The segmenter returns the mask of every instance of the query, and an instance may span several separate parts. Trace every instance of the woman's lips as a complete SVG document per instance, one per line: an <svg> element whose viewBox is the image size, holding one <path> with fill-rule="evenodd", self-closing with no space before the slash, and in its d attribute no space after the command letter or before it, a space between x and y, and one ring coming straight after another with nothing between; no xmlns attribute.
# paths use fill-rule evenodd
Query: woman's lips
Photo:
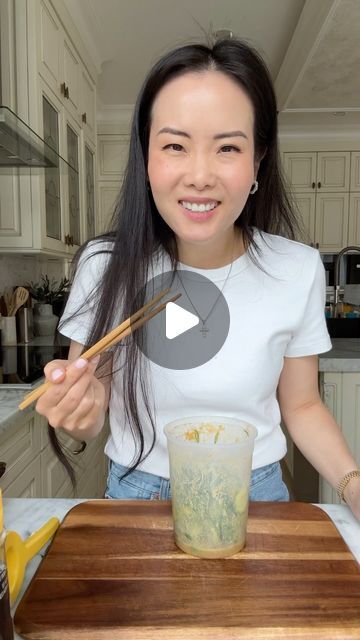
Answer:
<svg viewBox="0 0 360 640"><path fill-rule="evenodd" d="M218 202L216 206L212 209L208 211L193 211L184 207L180 200L179 205L184 215L189 219L202 222L202 221L206 221L214 216L217 212L220 202Z"/></svg>

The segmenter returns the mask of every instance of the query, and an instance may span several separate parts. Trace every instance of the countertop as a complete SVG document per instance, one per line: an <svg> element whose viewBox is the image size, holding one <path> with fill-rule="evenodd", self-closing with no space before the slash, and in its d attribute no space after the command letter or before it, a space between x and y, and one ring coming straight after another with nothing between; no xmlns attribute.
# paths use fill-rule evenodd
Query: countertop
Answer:
<svg viewBox="0 0 360 640"><path fill-rule="evenodd" d="M320 372L360 372L360 338L348 339L342 339L338 338L332 340L333 347L330 351L319 356L319 368ZM18 409L18 405L29 390L0 387L0 437L2 431L17 423L21 416L33 410L33 405L22 412ZM41 379L38 383L40 385Z"/></svg>
<svg viewBox="0 0 360 640"><path fill-rule="evenodd" d="M85 501L82 499L4 499L4 521L7 529L16 530L24 539L45 523L50 517L55 516L62 520L68 511L74 506ZM346 505L331 505L319 504L318 506L328 514L356 559L360 564L360 524L354 517ZM24 582L18 599L13 608L13 615L16 607L30 582L46 551L47 545L34 559L29 562L26 572ZM21 637L15 634L15 638L19 639Z"/></svg>
<svg viewBox="0 0 360 640"><path fill-rule="evenodd" d="M319 372L348 372L355 373L360 372L360 338L332 338L332 349L325 353L319 355Z"/></svg>

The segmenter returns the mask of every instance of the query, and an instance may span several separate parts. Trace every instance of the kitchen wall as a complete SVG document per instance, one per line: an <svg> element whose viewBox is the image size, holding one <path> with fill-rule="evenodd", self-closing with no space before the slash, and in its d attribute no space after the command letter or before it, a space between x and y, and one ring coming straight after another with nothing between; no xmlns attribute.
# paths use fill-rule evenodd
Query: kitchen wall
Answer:
<svg viewBox="0 0 360 640"><path fill-rule="evenodd" d="M4 254L0 254L0 292L3 292L5 287L12 287L22 285L30 281L38 281L41 274L46 274L51 278L58 280L66 274L64 262L60 260L39 258L38 256L10 255Z"/></svg>

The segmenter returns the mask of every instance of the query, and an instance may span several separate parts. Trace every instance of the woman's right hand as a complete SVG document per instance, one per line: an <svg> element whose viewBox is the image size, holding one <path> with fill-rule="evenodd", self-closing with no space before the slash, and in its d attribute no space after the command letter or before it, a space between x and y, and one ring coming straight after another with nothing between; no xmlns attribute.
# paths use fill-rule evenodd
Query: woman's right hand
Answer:
<svg viewBox="0 0 360 640"><path fill-rule="evenodd" d="M103 426L107 401L107 390L102 382L97 379L94 374L98 364L100 355L89 361L80 357L72 361L64 360L54 360L47 364L44 371L47 380L51 381L52 385L38 400L36 406L37 412L46 417L50 425L56 429L62 427L76 439L84 440L96 436Z"/></svg>

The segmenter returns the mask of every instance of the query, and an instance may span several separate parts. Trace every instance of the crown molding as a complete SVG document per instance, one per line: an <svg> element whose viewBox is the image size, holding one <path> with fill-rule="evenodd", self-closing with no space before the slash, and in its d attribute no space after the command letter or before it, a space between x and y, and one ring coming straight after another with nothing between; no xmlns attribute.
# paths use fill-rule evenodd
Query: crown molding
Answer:
<svg viewBox="0 0 360 640"><path fill-rule="evenodd" d="M280 140L284 140L288 138L299 138L303 139L307 138L312 139L321 139L337 141L348 141L352 143L356 141L358 146L360 139L360 125L340 125L334 126L314 124L315 125L283 125L279 124L279 136Z"/></svg>
<svg viewBox="0 0 360 640"><path fill-rule="evenodd" d="M127 125L130 127L131 120L133 115L134 105L106 105L99 103L97 111L97 124L116 124Z"/></svg>

